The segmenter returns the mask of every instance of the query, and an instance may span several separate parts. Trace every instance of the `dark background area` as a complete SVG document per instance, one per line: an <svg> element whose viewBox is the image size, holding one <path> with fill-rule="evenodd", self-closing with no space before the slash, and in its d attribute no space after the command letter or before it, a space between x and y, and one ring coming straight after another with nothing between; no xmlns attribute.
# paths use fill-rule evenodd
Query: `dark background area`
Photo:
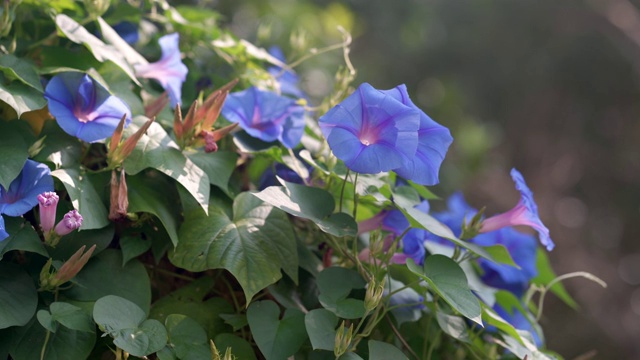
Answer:
<svg viewBox="0 0 640 360"><path fill-rule="evenodd" d="M475 207L486 205L488 215L510 209L518 198L508 173L513 166L519 168L534 191L541 215L557 245L549 255L557 274L586 270L608 282L607 290L579 277L564 283L581 307L575 312L552 295L548 297L542 322L549 347L569 359L640 359L640 143L640 14L638 4L627 0L536 0L496 0L474 1L442 0L409 0L293 1L289 0L255 1L220 0L200 2L222 13L222 21L238 35L265 47L280 43L288 54L296 54L289 37L292 31L312 46L320 47L341 41L335 25L341 24L354 35L351 58L358 71L355 86L364 81L384 90L405 82L415 102L435 120L450 128L455 139L441 173L441 183L436 192L445 196L460 188ZM339 52L310 60L299 68L305 90L319 96L329 90L336 65L341 59Z"/></svg>

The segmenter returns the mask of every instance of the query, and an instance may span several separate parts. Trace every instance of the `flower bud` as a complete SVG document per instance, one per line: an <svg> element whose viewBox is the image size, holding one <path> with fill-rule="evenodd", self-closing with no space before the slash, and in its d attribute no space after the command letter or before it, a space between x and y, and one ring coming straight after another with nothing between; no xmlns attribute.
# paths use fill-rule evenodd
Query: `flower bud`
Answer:
<svg viewBox="0 0 640 360"><path fill-rule="evenodd" d="M346 352L349 348L352 338L353 334L353 324L350 325L348 329L345 329L345 322L343 321L338 329L336 333L335 339L334 350L334 355L338 358Z"/></svg>
<svg viewBox="0 0 640 360"><path fill-rule="evenodd" d="M43 267L40 273L40 290L54 290L60 286L74 278L86 264L90 258L96 247L95 243L87 252L83 254L84 250L87 246L83 246L66 261L57 271L51 272L52 259L50 258Z"/></svg>
<svg viewBox="0 0 640 360"><path fill-rule="evenodd" d="M66 235L82 226L83 218L81 214L76 210L72 210L65 214L62 220L55 227L54 231L58 236L62 236Z"/></svg>
<svg viewBox="0 0 640 360"><path fill-rule="evenodd" d="M203 130L201 134L203 135L205 143L205 152L208 153L215 152L218 150L218 146L214 139L214 135L211 131Z"/></svg>
<svg viewBox="0 0 640 360"><path fill-rule="evenodd" d="M54 192L45 192L37 196L37 199L39 203L39 208L40 220L41 228L44 233L50 232L53 228L55 224L56 210L59 199L58 195Z"/></svg>
<svg viewBox="0 0 640 360"><path fill-rule="evenodd" d="M128 192L124 168L120 174L120 180L117 179L116 170L112 171L112 174L110 186L110 204L109 219L113 221L126 217L128 209Z"/></svg>
<svg viewBox="0 0 640 360"><path fill-rule="evenodd" d="M85 7L92 19L96 19L105 13L108 9L110 5L110 0L84 0Z"/></svg>
<svg viewBox="0 0 640 360"><path fill-rule="evenodd" d="M380 283L376 284L375 278L368 284L364 302L365 302L365 308L367 312L373 311L379 304L383 296L384 292L384 281Z"/></svg>

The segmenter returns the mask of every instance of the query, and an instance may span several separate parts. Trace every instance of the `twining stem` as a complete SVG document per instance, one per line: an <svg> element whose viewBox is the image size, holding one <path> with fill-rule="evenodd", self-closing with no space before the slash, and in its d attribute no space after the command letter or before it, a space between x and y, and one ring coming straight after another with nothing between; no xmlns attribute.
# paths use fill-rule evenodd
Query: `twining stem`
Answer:
<svg viewBox="0 0 640 360"><path fill-rule="evenodd" d="M347 181L350 174L350 169L347 169L347 171L345 175L340 194L339 208L339 212L342 212L343 200L344 193Z"/></svg>
<svg viewBox="0 0 640 360"><path fill-rule="evenodd" d="M564 280L576 277L583 277L597 283L606 289L607 284L601 279L590 273L582 271L568 273L560 276L559 276L551 281L545 286L540 290L540 297L538 303L538 312L536 316L536 320L539 321L543 313L544 301L546 294L551 288L554 285ZM532 296L528 296L527 303L531 300L530 297Z"/></svg>
<svg viewBox="0 0 640 360"><path fill-rule="evenodd" d="M353 215L354 221L357 217L357 210L358 200L357 187L358 173L355 173L354 183L354 204Z"/></svg>
<svg viewBox="0 0 640 360"><path fill-rule="evenodd" d="M388 315L384 315L387 320L392 330L396 336L406 349L418 360L420 360L420 358L409 345L396 328L393 324L391 320Z"/></svg>

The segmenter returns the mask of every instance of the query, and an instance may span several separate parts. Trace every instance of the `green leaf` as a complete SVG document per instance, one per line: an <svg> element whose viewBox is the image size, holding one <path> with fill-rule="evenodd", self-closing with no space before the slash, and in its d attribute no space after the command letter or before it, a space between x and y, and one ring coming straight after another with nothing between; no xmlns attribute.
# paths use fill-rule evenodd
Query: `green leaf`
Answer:
<svg viewBox="0 0 640 360"><path fill-rule="evenodd" d="M248 325L248 320L247 322L246 314L222 314L218 315L224 320L226 324L230 325L232 327L233 331L237 331L244 327Z"/></svg>
<svg viewBox="0 0 640 360"><path fill-rule="evenodd" d="M174 352L180 360L186 360L211 359L211 352L207 335L203 328L194 320L186 316L177 314L172 314L167 317L165 321L165 325L168 333L169 339L168 345L172 347Z"/></svg>
<svg viewBox="0 0 640 360"><path fill-rule="evenodd" d="M270 142L266 142L252 136L242 130L234 133L233 138L235 144L242 152L249 153L262 152L279 145L278 141Z"/></svg>
<svg viewBox="0 0 640 360"><path fill-rule="evenodd" d="M110 224L103 228L99 229L80 231L76 231L66 235L62 241L54 248L47 248L50 257L57 260L66 260L71 257L74 253L84 245L87 249L94 245L97 245L92 256L94 257L107 248L113 239L115 232L115 226Z"/></svg>
<svg viewBox="0 0 640 360"><path fill-rule="evenodd" d="M124 167L128 175L134 175L147 168L153 168L173 178L189 192L206 212L209 199L210 186L207 174L180 151L177 145L169 136L159 123L153 123L141 138L128 158L124 161ZM124 132L128 137L138 130L148 119L143 116L136 116Z"/></svg>
<svg viewBox="0 0 640 360"><path fill-rule="evenodd" d="M451 307L459 312L464 316L482 326L482 321L481 316L482 310L479 302L476 296L471 292L464 272L456 262L446 256L440 255L432 255L425 258L424 270L417 266L412 259L407 259L407 267L414 273L428 282L431 288L441 296Z"/></svg>
<svg viewBox="0 0 640 360"><path fill-rule="evenodd" d="M123 266L130 260L144 253L151 248L151 240L140 238L142 237L125 236L120 239L120 246L122 251L123 261Z"/></svg>
<svg viewBox="0 0 640 360"><path fill-rule="evenodd" d="M15 129L12 125L14 123L0 121L0 157L3 160L0 164L0 185L6 189L8 189L10 184L20 173L28 157L29 145L22 136L17 136Z"/></svg>
<svg viewBox="0 0 640 360"><path fill-rule="evenodd" d="M538 275L532 280L533 284L545 286L555 279L557 276L553 270L549 261L546 251L541 248L537 248L536 267L538 271ZM569 306L574 309L578 309L579 306L567 291L561 282L556 282L550 289L550 290Z"/></svg>
<svg viewBox="0 0 640 360"><path fill-rule="evenodd" d="M188 158L192 161L208 175L210 183L226 192L228 191L228 182L234 170L238 156L236 153L221 150L213 153L198 152L186 154Z"/></svg>
<svg viewBox="0 0 640 360"><path fill-rule="evenodd" d="M401 350L394 346L390 344L383 342L372 340L368 341L369 356L369 360L387 360L391 359L398 360L408 360L408 359Z"/></svg>
<svg viewBox="0 0 640 360"><path fill-rule="evenodd" d="M47 330L41 326L39 322L33 319L30 323L23 327L17 328L15 335L16 342L10 352L11 358L16 360L27 359L59 360L64 359L87 359L94 347L96 340L96 336L95 332L88 332L72 330L63 326L59 326L54 333L47 334ZM45 343L45 339L47 339L43 358L41 356L42 348Z"/></svg>
<svg viewBox="0 0 640 360"><path fill-rule="evenodd" d="M98 16L97 21L100 27L101 33L104 39L116 48L119 53L124 57L129 64L134 65L147 65L148 61L127 43L105 20Z"/></svg>
<svg viewBox="0 0 640 360"><path fill-rule="evenodd" d="M54 321L49 311L45 310L40 310L36 312L36 317L38 321L44 328L53 333L55 333L57 329L58 324Z"/></svg>
<svg viewBox="0 0 640 360"><path fill-rule="evenodd" d="M12 81L17 80L41 92L44 91L40 82L40 78L37 73L33 65L26 61L8 53L4 55L0 56L0 69L6 78Z"/></svg>
<svg viewBox="0 0 640 360"><path fill-rule="evenodd" d="M247 302L259 291L281 278L280 268L295 281L297 281L298 262L295 238L287 214L261 201L248 192L238 194L230 210L224 200L212 198L209 204L209 212L208 216L197 208L185 210L185 220L179 232L180 243L170 255L171 262L175 265L191 271L202 271L207 269L224 268L231 272L243 288Z"/></svg>
<svg viewBox="0 0 640 360"><path fill-rule="evenodd" d="M348 352L344 354L337 360L363 360L363 358L354 352Z"/></svg>
<svg viewBox="0 0 640 360"><path fill-rule="evenodd" d="M349 215L345 213L333 213L335 208L335 202L332 195L323 189L301 185L280 180L284 187L269 187L258 193L254 193L253 195L270 204L292 215L312 220L321 230L336 236L354 236L357 232L357 225L354 219Z"/></svg>
<svg viewBox="0 0 640 360"><path fill-rule="evenodd" d="M483 306L483 310L482 317L485 322L489 325L493 326L497 328L501 331L513 337L518 343L524 344L524 341L516 329L509 323L501 317L493 310L487 306Z"/></svg>
<svg viewBox="0 0 640 360"><path fill-rule="evenodd" d="M128 188L129 212L143 212L153 214L160 220L175 247L178 243L178 235L177 230L180 216L179 211L180 207L176 202L178 195L174 184L166 177L156 172L144 172L126 178Z"/></svg>
<svg viewBox="0 0 640 360"><path fill-rule="evenodd" d="M78 168L80 161L80 157L82 153L82 146L80 140L65 133L55 121L45 121L43 128L40 134L44 139L43 146L39 153L35 156L34 160L41 162L50 162L54 164L56 168Z"/></svg>
<svg viewBox="0 0 640 360"><path fill-rule="evenodd" d="M295 309L287 309L280 320L280 310L277 304L269 300L251 303L247 311L247 317L251 331L258 347L267 360L280 360L285 359L297 352L300 347L307 338L304 321L305 314L300 311Z"/></svg>
<svg viewBox="0 0 640 360"><path fill-rule="evenodd" d="M72 330L95 333L95 325L89 314L79 307L63 302L55 302L50 305L50 313L53 320Z"/></svg>
<svg viewBox="0 0 640 360"><path fill-rule="evenodd" d="M151 299L151 289L149 277L143 264L134 259L122 267L122 256L119 250L108 249L91 259L74 279L76 285L63 292L67 298L80 301L95 301L107 295L115 295L129 300L148 313Z"/></svg>
<svg viewBox="0 0 640 360"><path fill-rule="evenodd" d="M154 303L150 313L149 317L164 322L169 314L181 314L193 319L205 329L207 334L207 338L212 339L218 334L229 330L220 315L234 312L234 308L224 299L215 297L204 300L214 285L214 280L210 277L202 277L197 280L171 293Z"/></svg>
<svg viewBox="0 0 640 360"><path fill-rule="evenodd" d="M42 91L37 90L19 81L7 82L4 75L0 75L0 100L4 102L15 110L19 119L23 113L43 108L47 103L43 95Z"/></svg>
<svg viewBox="0 0 640 360"><path fill-rule="evenodd" d="M446 314L440 311L436 311L436 317L438 324L443 331L450 336L462 342L469 343L470 341L469 335L466 323L462 317Z"/></svg>
<svg viewBox="0 0 640 360"><path fill-rule="evenodd" d="M495 262L512 266L520 270L520 267L515 263L506 247L500 244L496 245L487 246L483 247L485 251L491 255Z"/></svg>
<svg viewBox="0 0 640 360"><path fill-rule="evenodd" d="M107 333L114 338L115 345L133 355L138 357L145 356L160 350L167 344L167 333L165 328L159 321L152 319L145 320L146 316L145 312L138 306L134 303L118 296L108 295L97 300L94 306L93 315L94 321Z"/></svg>
<svg viewBox="0 0 640 360"><path fill-rule="evenodd" d="M364 302L358 299L348 298L348 296L353 289L363 289L366 284L360 275L356 271L339 267L329 267L320 272L317 278L317 285L320 291L319 300L323 307L337 315L339 317L347 319L354 319L363 317L365 312Z"/></svg>
<svg viewBox="0 0 640 360"><path fill-rule="evenodd" d="M45 257L49 256L47 251L35 230L31 224L21 217L13 217L5 216L5 230L10 234L9 237L0 242L0 261L6 253L13 250L18 250L32 252L39 254Z"/></svg>
<svg viewBox="0 0 640 360"><path fill-rule="evenodd" d="M70 197L74 208L83 216L83 223L79 230L101 229L109 224L107 211L101 199L93 185L88 174L79 166L74 168L58 169L50 173L62 182Z"/></svg>
<svg viewBox="0 0 640 360"><path fill-rule="evenodd" d="M314 350L321 349L333 351L335 345L336 327L337 327L339 319L331 312L325 309L315 309L305 315L305 326Z"/></svg>
<svg viewBox="0 0 640 360"><path fill-rule="evenodd" d="M112 46L108 45L91 33L88 30L65 14L58 14L55 18L57 28L70 40L78 44L86 46L93 54L98 61L103 62L108 60L113 62L119 67L138 85L141 85L136 78L133 70L124 57L117 49Z"/></svg>
<svg viewBox="0 0 640 360"><path fill-rule="evenodd" d="M255 360L257 359L251 344L244 339L232 334L227 333L223 333L216 336L214 342L219 351L220 351L223 355L227 348L231 348L232 353L237 359L248 360Z"/></svg>
<svg viewBox="0 0 640 360"><path fill-rule="evenodd" d="M32 278L16 264L5 262L0 262L0 330L12 326L23 326L28 323L35 313L38 302L38 295Z"/></svg>

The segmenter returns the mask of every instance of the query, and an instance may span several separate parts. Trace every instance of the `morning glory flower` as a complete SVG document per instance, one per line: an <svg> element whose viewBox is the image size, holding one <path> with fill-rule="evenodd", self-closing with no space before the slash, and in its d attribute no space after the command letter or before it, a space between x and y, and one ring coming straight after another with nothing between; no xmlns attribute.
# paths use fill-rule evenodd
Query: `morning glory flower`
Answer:
<svg viewBox="0 0 640 360"><path fill-rule="evenodd" d="M139 38L138 26L135 23L127 21L123 21L113 25L113 28L118 34L124 40L130 45L134 45L138 42Z"/></svg>
<svg viewBox="0 0 640 360"><path fill-rule="evenodd" d="M424 297L410 287L406 287L404 283L390 278L388 282L385 285L383 296L387 296L392 292L397 291L390 296L388 300L388 305L391 311L399 325L406 322L411 322L419 320L422 315L422 311L425 307L424 303Z"/></svg>
<svg viewBox="0 0 640 360"><path fill-rule="evenodd" d="M465 200L463 194L460 192L456 192L447 199L447 210L440 212L431 213L433 217L451 229L455 236L460 236L462 232L462 224L471 220L477 212L477 210L469 205ZM449 240L432 234L428 234L428 240L444 245L452 246L454 244Z"/></svg>
<svg viewBox="0 0 640 360"><path fill-rule="evenodd" d="M55 118L60 127L69 134L87 142L95 142L111 136L115 130L122 117L126 115L126 125L131 121L131 111L126 103L118 97L111 95L107 89L89 75L78 72L64 72L53 77L46 86L44 96L48 101L48 107L50 112Z"/></svg>
<svg viewBox="0 0 640 360"><path fill-rule="evenodd" d="M3 241L10 235L6 232L5 227L4 219L1 215L0 218L0 241Z"/></svg>
<svg viewBox="0 0 640 360"><path fill-rule="evenodd" d="M136 76L142 78L148 78L157 80L168 93L170 98L171 106L174 107L181 102L181 89L186 77L188 70L182 61L179 46L179 33L175 33L163 36L159 39L159 43L162 53L160 60L156 62L148 64L134 66Z"/></svg>
<svg viewBox="0 0 640 360"><path fill-rule="evenodd" d="M320 128L335 156L343 161L347 167L353 171L360 173L374 174L403 167L407 160L414 157L418 148L420 117L419 111L402 103L392 96L376 89L367 83L363 83L358 89L339 104L331 109L319 119Z"/></svg>
<svg viewBox="0 0 640 360"><path fill-rule="evenodd" d="M426 250L424 244L427 234L426 230L413 228L407 231L401 240L402 246L402 253L397 253L393 255L391 261L397 264L405 264L407 259L411 258L417 265L423 265L426 254Z"/></svg>
<svg viewBox="0 0 640 360"><path fill-rule="evenodd" d="M502 245L506 248L514 261L521 269L504 264L499 264L483 259L478 260L483 273L481 277L484 283L492 287L507 290L520 298L528 288L531 280L537 275L536 256L537 241L534 236L520 232L510 227L506 227L499 230L478 235L472 239L473 243L483 246Z"/></svg>
<svg viewBox="0 0 640 360"><path fill-rule="evenodd" d="M54 229L55 234L58 236L62 236L66 235L75 230L81 227L83 222L83 217L78 211L74 209L65 214L62 220L58 223Z"/></svg>
<svg viewBox="0 0 640 360"><path fill-rule="evenodd" d="M45 192L38 195L37 198L39 205L40 222L42 231L46 233L53 229L55 224L56 212L57 206L59 199L58 195L54 192Z"/></svg>
<svg viewBox="0 0 640 360"><path fill-rule="evenodd" d="M20 216L31 210L34 206L38 204L38 195L44 192L53 191L53 179L51 175L49 167L44 164L31 160L27 160L19 175L10 183L8 190L0 185L0 214L5 214L11 216Z"/></svg>
<svg viewBox="0 0 640 360"><path fill-rule="evenodd" d="M268 91L260 90L254 86L242 91L229 94L222 109L223 116L232 122L236 122L251 136L267 142L272 142L278 140L287 148L293 148L299 144L305 127L304 108L296 103L293 99Z"/></svg>
<svg viewBox="0 0 640 360"><path fill-rule="evenodd" d="M291 96L297 98L303 98L306 96L298 86L299 78L292 70L285 70L278 66L272 66L267 69L268 73L274 77L278 82L280 86L280 90L281 94ZM282 62L286 62L284 54L280 48L276 46L274 46L269 49L269 54L270 54Z"/></svg>
<svg viewBox="0 0 640 360"><path fill-rule="evenodd" d="M447 151L453 140L451 135L449 129L439 124L433 120L413 103L409 97L406 86L402 84L393 89L380 91L383 93L391 96L405 105L418 111L420 115L420 120L418 132L418 146L415 156L407 157L401 167L392 170L400 176L423 185L436 185L439 181L438 176L439 170Z"/></svg>
<svg viewBox="0 0 640 360"><path fill-rule="evenodd" d="M527 185L522 175L515 168L511 170L511 176L515 183L517 190L521 193L521 198L514 208L504 213L496 215L490 218L486 219L482 222L480 231L484 233L492 231L509 226L520 225L528 226L534 228L538 233L540 241L550 252L555 246L549 235L549 230L542 222L538 213L538 208L533 198L533 194Z"/></svg>

